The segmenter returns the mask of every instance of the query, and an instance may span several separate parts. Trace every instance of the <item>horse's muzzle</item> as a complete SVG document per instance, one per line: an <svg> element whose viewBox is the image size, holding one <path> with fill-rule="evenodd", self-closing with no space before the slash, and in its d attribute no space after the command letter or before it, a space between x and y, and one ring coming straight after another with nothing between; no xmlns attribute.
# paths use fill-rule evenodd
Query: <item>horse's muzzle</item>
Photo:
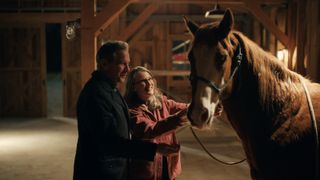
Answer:
<svg viewBox="0 0 320 180"><path fill-rule="evenodd" d="M192 107L190 104L187 114L187 116L192 126L194 126L201 129L202 128L208 123L206 123L209 119L209 113L207 109L202 109L202 110L198 112L200 113L194 112L193 111Z"/></svg>

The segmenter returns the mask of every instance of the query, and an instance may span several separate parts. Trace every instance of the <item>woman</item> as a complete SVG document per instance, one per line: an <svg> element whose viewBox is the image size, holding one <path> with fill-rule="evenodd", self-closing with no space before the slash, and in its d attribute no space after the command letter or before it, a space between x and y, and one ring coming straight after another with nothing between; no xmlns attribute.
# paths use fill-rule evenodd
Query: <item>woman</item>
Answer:
<svg viewBox="0 0 320 180"><path fill-rule="evenodd" d="M138 65L129 73L126 86L125 98L128 104L132 122L132 139L141 139L156 143L164 143L172 145L179 145L175 135L175 130L180 127L185 125L189 122L186 117L187 104L183 103L179 103L169 99L160 92L156 85L151 72L147 69ZM181 172L180 152L176 154L166 157L159 154L156 154L153 162L141 160L132 160L130 167L130 173L128 177L141 180L171 180L178 176Z"/></svg>

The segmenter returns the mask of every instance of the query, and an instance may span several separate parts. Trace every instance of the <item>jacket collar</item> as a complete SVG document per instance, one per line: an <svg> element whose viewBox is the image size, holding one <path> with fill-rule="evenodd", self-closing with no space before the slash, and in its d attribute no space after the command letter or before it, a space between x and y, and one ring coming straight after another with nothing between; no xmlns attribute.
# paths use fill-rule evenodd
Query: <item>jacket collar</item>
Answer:
<svg viewBox="0 0 320 180"><path fill-rule="evenodd" d="M94 71L92 74L92 78L98 80L98 81L102 81L105 82L106 85L108 90L118 91L117 90L116 86L117 84L111 80L102 72L98 70Z"/></svg>

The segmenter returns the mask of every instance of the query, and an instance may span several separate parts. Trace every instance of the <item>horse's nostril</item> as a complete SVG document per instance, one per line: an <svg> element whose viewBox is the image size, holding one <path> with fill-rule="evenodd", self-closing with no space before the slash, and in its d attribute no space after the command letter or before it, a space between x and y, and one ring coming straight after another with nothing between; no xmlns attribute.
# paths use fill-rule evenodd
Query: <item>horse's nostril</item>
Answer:
<svg viewBox="0 0 320 180"><path fill-rule="evenodd" d="M209 116L209 113L207 109L204 109L201 114L200 119L201 117L202 122L207 120Z"/></svg>

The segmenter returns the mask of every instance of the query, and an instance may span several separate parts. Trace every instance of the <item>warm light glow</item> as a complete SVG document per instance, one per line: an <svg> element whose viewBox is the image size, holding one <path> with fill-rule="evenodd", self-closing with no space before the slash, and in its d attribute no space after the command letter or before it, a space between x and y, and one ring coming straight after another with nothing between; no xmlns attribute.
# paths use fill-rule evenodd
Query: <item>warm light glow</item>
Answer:
<svg viewBox="0 0 320 180"><path fill-rule="evenodd" d="M288 65L288 50L286 49L281 49L283 50L278 50L277 53L277 58L282 61L285 65Z"/></svg>

